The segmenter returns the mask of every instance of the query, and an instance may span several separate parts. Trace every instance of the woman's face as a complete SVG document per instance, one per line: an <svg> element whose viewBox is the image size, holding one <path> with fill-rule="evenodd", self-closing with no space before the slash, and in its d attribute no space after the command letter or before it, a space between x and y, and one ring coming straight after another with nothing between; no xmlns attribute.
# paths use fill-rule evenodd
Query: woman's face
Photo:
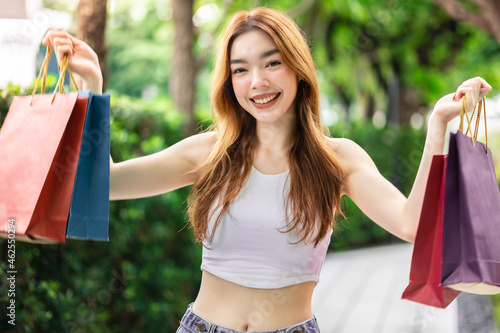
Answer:
<svg viewBox="0 0 500 333"><path fill-rule="evenodd" d="M267 34L260 30L253 30L237 37L232 44L230 51L230 66L232 83L235 95L239 104L259 122L264 123L273 123L279 120L283 120L294 116L294 101L297 91L297 75L284 61L275 44Z"/></svg>

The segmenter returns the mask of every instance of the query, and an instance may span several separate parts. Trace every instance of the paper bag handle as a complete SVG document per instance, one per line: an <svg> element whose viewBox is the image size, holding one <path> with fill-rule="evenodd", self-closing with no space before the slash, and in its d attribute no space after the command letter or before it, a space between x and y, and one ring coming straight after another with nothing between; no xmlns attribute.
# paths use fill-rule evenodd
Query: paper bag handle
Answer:
<svg viewBox="0 0 500 333"><path fill-rule="evenodd" d="M60 66L58 64L59 78L55 87L52 98L51 103L52 104L54 100L56 92L59 90L59 94L64 92L64 79L65 73L67 70L77 91L78 90L78 86L69 68L69 59L67 54L65 54L62 60ZM48 67L52 51L51 48L47 47L45 56L41 66L39 74L35 83L34 88L32 92L32 97L30 105L33 101L33 99L41 81L41 94L45 93L46 80L48 69Z"/></svg>
<svg viewBox="0 0 500 333"><path fill-rule="evenodd" d="M460 119L459 130L463 132L464 115L467 120L467 129L464 135L468 135L469 131L471 132L470 138L473 146L475 145L475 140L477 140L478 133L481 113L481 108L484 114L485 134L485 138L486 152L488 155L488 147L487 130L486 109L485 105L486 105L484 97L480 100L478 104L474 107L470 120L467 113L467 103L466 98L464 95L462 99L462 104L460 110ZM474 115L476 111L476 107L478 111L476 118L474 133L471 127L471 123L473 120Z"/></svg>

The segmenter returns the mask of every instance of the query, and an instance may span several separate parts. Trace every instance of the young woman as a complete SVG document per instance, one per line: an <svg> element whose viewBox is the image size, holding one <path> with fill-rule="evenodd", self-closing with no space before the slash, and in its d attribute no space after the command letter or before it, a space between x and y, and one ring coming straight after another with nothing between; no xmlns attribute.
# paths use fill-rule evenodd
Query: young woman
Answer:
<svg viewBox="0 0 500 333"><path fill-rule="evenodd" d="M436 104L429 121L427 137L420 168L408 199L382 176L366 152L351 140L326 137L323 133L319 115L319 93L314 64L307 44L297 26L284 15L266 8L258 8L248 12L237 12L226 29L215 67L211 100L215 124L213 131L191 136L156 154L111 164L110 199L128 199L157 195L194 183L190 199L189 212L196 238L203 243L202 280L198 296L188 309L177 332L320 332L311 310L311 299L328 246L342 195L347 195L375 222L398 237L411 242L415 236L432 154L442 154L447 123L459 114L460 100L465 94L471 106L492 89L481 77L467 80L452 94L446 95ZM70 68L81 77L83 88L100 94L102 87L102 78L96 55L88 45L62 31L48 31L43 44L53 47L59 60L65 54L70 54Z"/></svg>

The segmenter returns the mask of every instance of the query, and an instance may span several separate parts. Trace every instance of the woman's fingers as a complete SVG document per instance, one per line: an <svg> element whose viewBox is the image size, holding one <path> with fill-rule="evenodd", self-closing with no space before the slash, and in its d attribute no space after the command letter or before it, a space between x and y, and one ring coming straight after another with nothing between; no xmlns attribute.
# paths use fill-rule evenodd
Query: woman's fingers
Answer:
<svg viewBox="0 0 500 333"><path fill-rule="evenodd" d="M42 39L42 44L49 47L53 48L55 47L54 43L54 39L57 37L62 38L68 38L69 40L69 35L68 33L64 31L59 29L55 30L53 29L49 29L45 34L43 38Z"/></svg>
<svg viewBox="0 0 500 333"><path fill-rule="evenodd" d="M491 85L490 85L482 78L480 77L476 78L480 81L481 85L480 89L480 93L484 98L492 89Z"/></svg>
<svg viewBox="0 0 500 333"><path fill-rule="evenodd" d="M476 77L465 81L458 87L453 99L453 100L458 101L462 99L464 95L467 100L467 109L472 110L474 106L492 90L492 88L482 77Z"/></svg>
<svg viewBox="0 0 500 333"><path fill-rule="evenodd" d="M71 58L74 54L74 50L73 45L70 39L69 38L61 37L54 37L53 42L54 47L53 49L59 62L63 59L64 55L68 55Z"/></svg>
<svg viewBox="0 0 500 333"><path fill-rule="evenodd" d="M64 55L68 55L70 59L75 53L73 42L71 38L72 36L66 32L62 30L48 30L42 40L42 44L54 50L58 63L63 59Z"/></svg>

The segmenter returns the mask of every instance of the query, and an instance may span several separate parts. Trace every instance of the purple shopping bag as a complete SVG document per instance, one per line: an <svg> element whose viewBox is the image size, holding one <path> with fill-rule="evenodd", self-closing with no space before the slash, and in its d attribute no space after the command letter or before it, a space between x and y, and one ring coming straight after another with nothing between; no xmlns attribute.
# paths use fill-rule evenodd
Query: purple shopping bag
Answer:
<svg viewBox="0 0 500 333"><path fill-rule="evenodd" d="M457 290L478 294L500 294L500 195L491 150L484 144L458 131L456 134L452 133L450 137L446 177L445 200L443 227L443 243L442 284ZM474 137L477 137L478 120Z"/></svg>

